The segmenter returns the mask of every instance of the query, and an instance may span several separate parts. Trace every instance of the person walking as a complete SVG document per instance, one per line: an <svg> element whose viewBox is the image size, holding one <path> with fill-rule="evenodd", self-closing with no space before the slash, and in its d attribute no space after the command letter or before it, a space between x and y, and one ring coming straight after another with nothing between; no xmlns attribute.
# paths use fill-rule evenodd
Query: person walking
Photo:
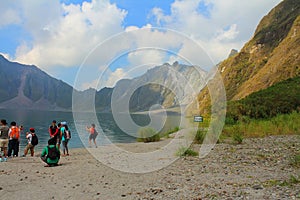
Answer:
<svg viewBox="0 0 300 200"><path fill-rule="evenodd" d="M7 161L7 150L9 141L8 136L9 128L5 119L1 119L0 126L0 146L2 153L3 151L3 157L1 153L0 157L0 161Z"/></svg>

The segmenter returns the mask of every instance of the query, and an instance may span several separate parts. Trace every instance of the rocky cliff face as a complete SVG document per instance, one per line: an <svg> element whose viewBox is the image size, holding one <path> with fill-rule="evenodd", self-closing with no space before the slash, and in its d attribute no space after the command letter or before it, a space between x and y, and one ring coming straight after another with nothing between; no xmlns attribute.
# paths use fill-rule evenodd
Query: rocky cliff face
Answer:
<svg viewBox="0 0 300 200"><path fill-rule="evenodd" d="M23 65L18 63L10 62L0 55L0 80L1 84L0 91L1 95L0 100L0 108L14 108L31 109L54 110L69 110L71 107L72 94L73 88L67 84L61 81L51 77L44 72L39 69L35 66Z"/></svg>
<svg viewBox="0 0 300 200"><path fill-rule="evenodd" d="M50 76L35 66L24 65L11 62L0 56L0 108L14 108L31 109L54 110L72 110L72 95L74 94L76 98L80 98L80 101L76 101L76 106L85 111L91 111L95 108L97 111L106 112L111 112L111 103L112 97L123 103L128 96L128 104L123 105L126 110L129 106L129 111L140 111L149 110L150 107L158 104L165 108L175 107L184 104L188 104L193 100L204 84L204 80L205 72L198 69L192 66L181 65L176 62L172 65L168 64L161 65L149 70L142 76L131 79L124 79L119 81L114 88L104 88L98 91L94 89L90 89L83 91L74 90L71 86ZM90 106L91 103L96 106Z"/></svg>
<svg viewBox="0 0 300 200"><path fill-rule="evenodd" d="M267 88L275 83L285 80L292 77L300 76L300 7L299 0L285 0L273 9L272 9L270 13L262 19L257 28L252 39L247 43L245 45L239 53L229 58L221 63L218 68L223 78L227 96L227 100L239 100L256 91ZM199 94L198 99L200 103L201 112L208 112L210 101L207 88Z"/></svg>
<svg viewBox="0 0 300 200"><path fill-rule="evenodd" d="M201 88L205 85L204 79L206 72L201 70L194 66L180 65L177 61L171 65L167 63L153 68L149 70L142 76L132 79L121 80L116 84L111 97L113 104L121 105L120 109L124 108L125 110L129 107L129 111L142 111L149 110L154 105L160 105L164 108L168 108L187 105L193 101L196 97Z"/></svg>

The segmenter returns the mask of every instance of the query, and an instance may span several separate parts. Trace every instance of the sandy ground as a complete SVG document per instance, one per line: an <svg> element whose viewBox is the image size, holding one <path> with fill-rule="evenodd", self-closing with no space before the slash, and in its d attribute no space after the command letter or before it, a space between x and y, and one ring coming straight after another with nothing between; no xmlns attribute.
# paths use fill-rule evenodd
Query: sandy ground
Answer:
<svg viewBox="0 0 300 200"><path fill-rule="evenodd" d="M13 158L5 162L0 163L0 199L103 199L300 199L300 183L294 180L292 176L300 180L300 166L293 165L292 159L296 154L300 154L300 136L272 136L267 138L251 139L245 139L242 145L235 145L228 142L217 144L211 152L205 158L191 157L180 158L168 166L154 172L137 174L121 172L106 166L97 160L85 149L70 149L70 156L61 158L60 162L61 166L55 167L45 167L39 157ZM120 149L126 145L126 150L136 151L147 148L154 149L169 141L165 140L157 143L147 144L142 143L124 144L119 145ZM200 145L194 145L194 149L199 149Z"/></svg>

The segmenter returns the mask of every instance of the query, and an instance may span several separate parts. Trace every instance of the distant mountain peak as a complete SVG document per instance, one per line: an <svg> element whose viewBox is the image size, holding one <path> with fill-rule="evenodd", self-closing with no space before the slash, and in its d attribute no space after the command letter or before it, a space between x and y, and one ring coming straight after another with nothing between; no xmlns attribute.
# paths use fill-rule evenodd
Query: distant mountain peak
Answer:
<svg viewBox="0 0 300 200"><path fill-rule="evenodd" d="M236 55L237 53L238 55L238 50L234 49L233 48L230 52L229 56L227 57L229 58Z"/></svg>

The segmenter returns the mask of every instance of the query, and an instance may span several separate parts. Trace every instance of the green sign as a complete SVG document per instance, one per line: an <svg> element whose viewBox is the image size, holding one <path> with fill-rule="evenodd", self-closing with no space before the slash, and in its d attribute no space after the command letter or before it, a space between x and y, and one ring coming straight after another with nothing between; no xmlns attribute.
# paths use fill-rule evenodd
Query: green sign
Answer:
<svg viewBox="0 0 300 200"><path fill-rule="evenodd" d="M194 116L194 122L203 122L203 117L201 116Z"/></svg>

